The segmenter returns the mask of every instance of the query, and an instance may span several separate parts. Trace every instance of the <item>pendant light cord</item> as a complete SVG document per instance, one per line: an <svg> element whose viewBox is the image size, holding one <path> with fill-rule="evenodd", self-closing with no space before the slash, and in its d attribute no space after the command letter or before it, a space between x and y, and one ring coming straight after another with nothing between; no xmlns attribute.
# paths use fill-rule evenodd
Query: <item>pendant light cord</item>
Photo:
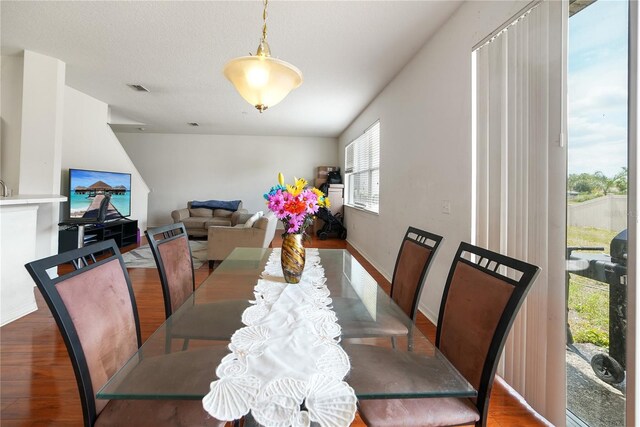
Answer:
<svg viewBox="0 0 640 427"><path fill-rule="evenodd" d="M263 20L263 24L262 37L265 42L267 38L267 12L268 0L264 0Z"/></svg>

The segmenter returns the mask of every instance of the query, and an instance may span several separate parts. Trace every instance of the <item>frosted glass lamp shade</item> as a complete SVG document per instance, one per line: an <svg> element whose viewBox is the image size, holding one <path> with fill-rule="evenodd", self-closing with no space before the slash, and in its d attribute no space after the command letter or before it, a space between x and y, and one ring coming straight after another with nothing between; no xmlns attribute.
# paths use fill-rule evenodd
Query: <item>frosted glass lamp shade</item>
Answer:
<svg viewBox="0 0 640 427"><path fill-rule="evenodd" d="M261 111L277 104L285 98L290 91L300 86L303 80L302 73L294 66L286 62L271 57L255 55L236 58L227 63L224 68L224 74L231 82L242 97Z"/></svg>

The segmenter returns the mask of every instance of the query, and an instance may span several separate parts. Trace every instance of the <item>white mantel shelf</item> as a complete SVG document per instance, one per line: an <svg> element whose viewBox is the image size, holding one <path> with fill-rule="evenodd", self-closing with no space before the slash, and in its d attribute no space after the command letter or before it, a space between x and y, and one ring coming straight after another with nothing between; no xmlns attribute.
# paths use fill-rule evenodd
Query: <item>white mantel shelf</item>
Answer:
<svg viewBox="0 0 640 427"><path fill-rule="evenodd" d="M50 203L63 202L67 201L67 197L60 195L33 195L28 194L24 195L17 195L5 197L0 197L0 206L34 204Z"/></svg>

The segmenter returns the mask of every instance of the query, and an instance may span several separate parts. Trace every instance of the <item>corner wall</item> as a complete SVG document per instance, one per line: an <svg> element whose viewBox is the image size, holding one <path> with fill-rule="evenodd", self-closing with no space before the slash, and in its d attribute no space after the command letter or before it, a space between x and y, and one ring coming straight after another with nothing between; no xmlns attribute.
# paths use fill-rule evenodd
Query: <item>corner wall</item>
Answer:
<svg viewBox="0 0 640 427"><path fill-rule="evenodd" d="M263 195L269 188L277 183L277 172L283 172L286 182L293 182L293 176L306 179L313 184L317 166L338 164L337 143L336 138L177 134L127 133L117 133L118 138L150 187L149 204L149 226L157 226L171 223L171 210L185 208L189 200L243 200L243 207L252 212L266 209Z"/></svg>
<svg viewBox="0 0 640 427"><path fill-rule="evenodd" d="M132 195L131 218L139 221L138 225L141 231L146 230L149 188L108 124L108 105L105 103L67 86L65 90L64 118L61 181L61 194L68 195L68 169L73 168L132 173ZM61 207L62 216L66 215L68 206L65 202Z"/></svg>
<svg viewBox="0 0 640 427"><path fill-rule="evenodd" d="M525 6L527 1L471 1L463 4L407 65L339 137L340 166L344 164L344 147L380 118L381 146L380 171L380 214L374 215L346 207L345 218L349 233L349 242L386 276L390 279L401 240L408 226L415 226L444 236L441 248L427 278L419 307L433 322L437 320L440 301L451 261L460 242L471 239L471 121L472 81L471 54L473 46L479 42ZM442 204L450 202L450 214L443 213Z"/></svg>
<svg viewBox="0 0 640 427"><path fill-rule="evenodd" d="M20 154L22 111L24 58L20 56L2 56L0 60L1 72L1 85L0 90L1 94L0 107L0 177L14 194L18 193L20 169Z"/></svg>

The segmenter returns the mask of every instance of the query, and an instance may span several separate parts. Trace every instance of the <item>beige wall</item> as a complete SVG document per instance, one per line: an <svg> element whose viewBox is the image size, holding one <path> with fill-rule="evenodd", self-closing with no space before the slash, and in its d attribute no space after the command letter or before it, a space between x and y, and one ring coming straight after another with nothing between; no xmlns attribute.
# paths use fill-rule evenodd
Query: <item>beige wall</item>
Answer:
<svg viewBox="0 0 640 427"><path fill-rule="evenodd" d="M388 277L392 274L399 245L408 226L416 226L444 236L441 249L429 274L419 307L432 320L436 321L441 297L451 260L461 240L469 241L471 236L471 54L473 46L525 6L525 1L474 1L463 4L407 65L354 121L339 138L340 163L344 165L344 147L380 118L381 145L380 174L380 212L377 216L345 207L345 216L349 233L348 240ZM450 215L442 212L442 201L450 202Z"/></svg>
<svg viewBox="0 0 640 427"><path fill-rule="evenodd" d="M22 56L2 56L0 60L1 70L1 79L0 123L1 127L0 134L0 177L15 195L18 191L20 167L20 148L22 117L22 93L24 60Z"/></svg>
<svg viewBox="0 0 640 427"><path fill-rule="evenodd" d="M251 136L132 133L118 133L117 136L151 189L149 197L149 226L157 226L172 222L170 215L172 210L184 208L188 200L243 200L243 206L251 212L267 209L262 195L277 182L277 173L281 171L289 183L295 175L313 182L316 167L322 165L335 165L337 161L337 140L333 138L302 137Z"/></svg>
<svg viewBox="0 0 640 427"><path fill-rule="evenodd" d="M132 196L131 218L139 221L138 227L142 230L146 229L148 196L149 188L108 124L108 105L100 101L70 87L66 87L62 155L62 177L61 190L63 195L68 193L68 168L132 173ZM67 207L65 202L62 207L64 217Z"/></svg>

